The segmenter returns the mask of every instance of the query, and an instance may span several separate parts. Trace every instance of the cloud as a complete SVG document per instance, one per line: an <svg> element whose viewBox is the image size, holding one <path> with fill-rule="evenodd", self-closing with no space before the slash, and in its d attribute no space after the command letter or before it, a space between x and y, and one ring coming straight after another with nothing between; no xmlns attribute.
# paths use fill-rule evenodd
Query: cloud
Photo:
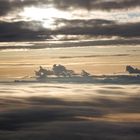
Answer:
<svg viewBox="0 0 140 140"><path fill-rule="evenodd" d="M25 41L30 40L28 41L33 40L43 40L45 36L45 39L50 38L49 34L46 29L44 33L44 30L40 22L34 21L27 22L23 21L18 21L20 22L0 22L0 41Z"/></svg>
<svg viewBox="0 0 140 140"><path fill-rule="evenodd" d="M26 130L26 134L29 129L33 131L35 126L36 127L43 128L43 127L49 129L47 130L51 130L51 126L48 124L52 124L58 121L61 126L64 122L66 123L70 122L73 123L79 121L77 122L81 123L86 121L84 119L76 118L76 117L80 116L81 118L85 116L91 118L96 118L99 122L102 117L103 117L108 114L112 113L115 117L117 113L125 112L126 113L138 113L139 111L140 98L135 97L133 98L129 98L124 101L125 100L115 100L113 97L112 99L108 98L104 98L104 96L100 96L102 97L95 97L89 101L82 102L80 101L65 101L60 99L54 98L34 97L23 99L17 102L17 99L13 99L12 102L10 100L5 99L1 100L9 109L4 111L0 113L0 134L1 132L12 131L14 132L19 131ZM109 94L110 96L119 96L120 94L118 95L119 91L116 91L112 89L113 90L98 90L96 91L100 94ZM121 91L121 95L126 95L126 92ZM96 119L90 122L94 122L95 124ZM15 108L10 110L11 106ZM58 127L54 127L55 130Z"/></svg>
<svg viewBox="0 0 140 140"><path fill-rule="evenodd" d="M35 0L22 0L24 1L18 0L1 0L0 3L0 16L1 16L5 15L14 11L22 11L24 7L37 6L45 6L52 5L57 8L63 10L68 10L79 9L96 10L106 10L121 9L125 9L139 7L140 5L140 1L136 0L121 0L117 1L113 0L108 1L104 0L70 0L71 1L65 0L39 0L41 1Z"/></svg>
<svg viewBox="0 0 140 140"><path fill-rule="evenodd" d="M72 7L75 8L85 8L90 7L91 0L73 0L69 1L65 0L50 0L52 1L48 0L39 0L41 1L35 0L26 0L22 1L18 0L1 0L0 3L0 16L6 15L7 14L13 11L15 11L20 10L20 11L24 9L22 8L29 6L27 7L32 6L42 6L46 5L46 6L50 4L54 6L59 9L68 9Z"/></svg>
<svg viewBox="0 0 140 140"><path fill-rule="evenodd" d="M53 85L36 84L34 85L28 85L29 90L23 90L25 85L18 89L18 94L26 92L28 97L17 97L16 95L8 96L10 91L12 90L13 92L17 90L16 85L13 89L8 90L7 94L0 98L1 111L0 114L0 139L9 140L9 139L16 140L20 139L35 140L42 139L52 140L56 140L58 137L62 139L81 139L87 140L87 138L92 139L103 139L107 140L112 138L120 140L125 137L129 136L128 140L139 139L140 127L139 116L140 97L138 97L139 91L139 86L137 85L131 86L127 85L123 86L119 85L105 85L99 86L95 85L89 89L85 87L79 91L79 87L71 89L74 93L78 90L79 94L77 93L78 97L70 99L67 94L65 99L61 96L56 94L55 98L49 95L49 86L51 89L55 87L56 89L61 88L67 92L74 85L69 86L59 85L58 87ZM38 96L35 95L32 91L39 92ZM5 86L1 88L6 91ZM40 95L41 91L43 92L42 96ZM66 90L62 88L66 86ZM86 99L82 100L84 96ZM80 94L81 92L84 94Z"/></svg>
<svg viewBox="0 0 140 140"><path fill-rule="evenodd" d="M140 29L140 24L139 22L135 23L119 23L111 21L105 20L61 20L58 22L62 21L63 24L64 22L64 26L60 27L56 30L51 33L57 34L72 35L83 35L100 36L111 36L128 37L140 37L140 32L138 32ZM57 21L56 23L58 23Z"/></svg>
<svg viewBox="0 0 140 140"><path fill-rule="evenodd" d="M56 19L55 22L55 24L59 26L59 24L63 23L63 25L65 25L69 27L73 27L71 26L75 27L76 26L83 27L90 27L102 25L107 25L115 23L115 21L104 19L88 19L90 20L78 19L71 20L63 19Z"/></svg>
<svg viewBox="0 0 140 140"><path fill-rule="evenodd" d="M103 0L97 3L93 3L93 5L92 6L97 9L107 10L118 9L126 9L130 8L139 7L140 5L140 1L136 0L117 0L119 1L114 0L110 1L112 0L108 1Z"/></svg>
<svg viewBox="0 0 140 140"><path fill-rule="evenodd" d="M83 0L73 0L69 1L65 0L56 1L58 0L53 0L53 4L56 5L54 6L60 9L65 9L78 8L91 9L92 4L91 6L92 2L93 2L93 3L97 1L98 0L85 0L87 1Z"/></svg>
<svg viewBox="0 0 140 140"><path fill-rule="evenodd" d="M30 21L26 22L23 20L30 20L23 17L19 16L18 17L16 12L22 11L24 7L36 6L37 7L45 7L50 6L50 5L62 10L75 10L79 9L98 10L103 10L122 9L126 9L135 7L140 6L140 2L137 0L121 0L117 1L113 0L73 0L69 1L65 0L39 0L41 1L35 0L22 0L24 1L16 0L4 0L0 1L0 16L5 16L10 13L13 13L13 17L10 19L14 19L15 20L10 20L10 22L5 18L5 22L3 21L0 22L0 41L20 41L41 40L50 39L51 35L57 38L57 35L65 35L64 39L68 40L70 39L74 39L73 35L75 35L77 41L79 36L82 36L82 39L86 39L92 37L96 38L97 37L105 37L109 38L112 37L135 38L139 38L140 36L140 32L138 32L140 29L140 24L136 19L133 23L129 21L129 22L121 23L114 20L109 20L109 16L103 17L106 19L91 19L87 20L83 19L75 19L71 20L65 19L51 19L55 21L52 23L55 28L53 30L49 29L46 29L42 27L43 23L35 21ZM44 18L41 22L45 22ZM82 17L86 19L86 16ZM81 18L80 15L79 18Z"/></svg>
<svg viewBox="0 0 140 140"><path fill-rule="evenodd" d="M62 56L58 58L63 59L77 58L88 58L101 57L111 57L109 56L115 57L128 56L131 54L116 54L112 55L93 55L79 56Z"/></svg>
<svg viewBox="0 0 140 140"><path fill-rule="evenodd" d="M119 1L113 0L99 0L101 1L97 0L69 0L71 1L63 0L52 0L50 1L46 1L48 3L52 3L56 8L64 10L70 10L78 8L80 9L95 10L104 10L123 9L134 8L140 6L140 1L136 0L117 0ZM45 2L45 0L43 1Z"/></svg>
<svg viewBox="0 0 140 140"><path fill-rule="evenodd" d="M74 35L78 38L78 36L83 36L83 38L92 37L105 37L109 38L113 36L117 37L130 38L139 38L140 36L140 32L138 32L140 29L140 23L119 23L112 21L102 19L82 20L76 19L78 20L76 20L57 19L55 24L57 24L58 28L51 30L52 29L47 29L43 27L41 22L35 21L28 21L8 22L0 22L0 41L22 41L41 40L52 39L52 36L63 35L65 36ZM63 26L60 25L63 24Z"/></svg>
<svg viewBox="0 0 140 140"><path fill-rule="evenodd" d="M24 1L24 2L17 0L9 1L11 0L1 0L0 3L0 16L3 16L12 11L14 11L18 9L22 8L27 5L27 6L31 4L32 4L33 0L32 2L30 1Z"/></svg>
<svg viewBox="0 0 140 140"><path fill-rule="evenodd" d="M9 106L12 105L17 106L20 104L24 106L25 105L26 105L26 109L25 107L22 108L21 106L20 111L17 107L13 110L6 111L0 114L0 131L3 130L8 130L13 131L18 130L22 128L26 128L27 126L25 125L29 125L32 123L47 123L58 121L73 121L78 120L74 117L77 116L81 116L84 112L84 115L101 116L105 113L97 109L88 108L84 108L78 109L83 105L87 106L92 106L92 103L84 102L83 103L79 102L64 101L60 99L54 98L33 97L31 97L31 98L25 99L18 101L16 100L18 99L13 100L7 99L1 99L0 101ZM53 107L49 107L50 104ZM58 107L55 106L59 105L58 106ZM31 105L32 107L29 106Z"/></svg>

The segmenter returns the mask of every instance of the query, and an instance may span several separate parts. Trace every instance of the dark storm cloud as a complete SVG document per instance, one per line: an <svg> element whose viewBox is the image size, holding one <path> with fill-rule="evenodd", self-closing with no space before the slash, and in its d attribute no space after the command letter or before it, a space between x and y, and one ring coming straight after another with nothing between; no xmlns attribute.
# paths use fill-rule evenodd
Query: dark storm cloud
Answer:
<svg viewBox="0 0 140 140"><path fill-rule="evenodd" d="M98 1L100 0L72 0L68 1L66 0L62 0L56 1L58 0L53 0L54 4L57 8L64 9L78 8L82 8L90 10L93 9L93 10L98 9L104 10L119 9L131 8L140 6L140 1L136 0L110 0L111 1L102 0Z"/></svg>
<svg viewBox="0 0 140 140"><path fill-rule="evenodd" d="M78 8L79 9L96 10L104 10L119 9L123 9L132 8L140 6L140 1L138 0L120 0L116 1L114 0L110 1L102 0L98 1L100 0L39 0L41 1L35 0L26 0L22 1L18 0L1 0L0 3L0 16L6 15L6 14L14 11L23 10L24 7L31 6L45 6L50 5L50 4L55 6L56 8L64 10L70 10Z"/></svg>
<svg viewBox="0 0 140 140"><path fill-rule="evenodd" d="M48 4L48 0L39 0L41 1L35 0L0 0L0 16L4 16L9 13L17 11L17 12L22 11L24 7L37 6L41 5L43 6L44 4Z"/></svg>
<svg viewBox="0 0 140 140"><path fill-rule="evenodd" d="M56 5L54 6L60 9L65 9L78 8L91 9L92 5L92 3L94 3L98 0L68 0L70 1L65 0L61 0L57 1L58 0L53 0L53 4Z"/></svg>
<svg viewBox="0 0 140 140"><path fill-rule="evenodd" d="M140 23L119 23L111 21L103 20L66 20L68 21L64 21L65 26L61 27L55 31L52 32L55 34L74 35L83 35L100 36L104 36L108 37L111 36L128 37L140 37L140 31L139 33L140 27ZM62 21L63 23L63 20Z"/></svg>
<svg viewBox="0 0 140 140"><path fill-rule="evenodd" d="M68 0L70 1L66 0L41 0L39 4L51 4L53 3L57 8L64 9L79 8L90 9L88 10L93 9L93 10L96 9L106 10L113 9L120 9L131 8L140 6L140 1L138 0L116 0L118 1L114 0Z"/></svg>
<svg viewBox="0 0 140 140"><path fill-rule="evenodd" d="M34 21L27 22L23 21L18 21L20 22L0 22L0 41L19 41L36 40L42 40L44 37L45 35L45 39L49 38L49 36L47 30L43 31L45 30L43 29L40 22Z"/></svg>
<svg viewBox="0 0 140 140"><path fill-rule="evenodd" d="M140 6L140 1L138 0L114 0L106 1L104 0L100 2L98 0L98 3L93 3L93 6L96 10L96 8L99 9L107 10L116 9L123 9L132 8Z"/></svg>
<svg viewBox="0 0 140 140"><path fill-rule="evenodd" d="M61 35L66 35L64 36L71 35L76 35L78 38L78 35L81 35L86 38L86 36L93 37L110 37L114 36L128 38L140 37L140 31L139 33L140 27L140 23L123 23L123 24L112 21L106 20L101 20L97 19L91 20L70 20L60 19L56 20L56 24L58 24L58 26L57 28L52 30L43 28L40 22L34 21L27 22L23 21L17 22L0 22L0 41L20 41L39 40L50 39L52 34L52 36ZM60 25L61 23L65 24L61 27L59 27L59 23Z"/></svg>
<svg viewBox="0 0 140 140"><path fill-rule="evenodd" d="M91 10L99 9L100 10L104 10L119 9L123 9L132 8L140 6L140 1L138 0L110 0L106 1L108 0L58 0L60 1L56 0L44 0L44 4L45 2L49 4L52 3L54 4L54 6L60 9L68 9L79 8ZM42 1L43 3L43 0Z"/></svg>
<svg viewBox="0 0 140 140"><path fill-rule="evenodd" d="M7 0L1 0L0 3L0 16L6 15L7 13L18 10L22 10L20 9L23 8L25 6L29 6L33 4L33 3L36 4L36 0L32 1L34 0L28 0L30 1L24 0L26 1L14 0L13 1Z"/></svg>
<svg viewBox="0 0 140 140"><path fill-rule="evenodd" d="M24 7L29 6L37 6L41 5L41 6L45 5L52 4L59 9L70 9L68 8L73 7L86 8L90 6L89 2L90 3L92 1L88 0L73 0L69 1L65 0L51 0L53 1L45 0L39 0L41 1L35 0L26 0L22 1L18 0L11 0L13 1L7 0L1 0L0 3L0 16L3 16L7 14L8 13L19 10L23 10Z"/></svg>

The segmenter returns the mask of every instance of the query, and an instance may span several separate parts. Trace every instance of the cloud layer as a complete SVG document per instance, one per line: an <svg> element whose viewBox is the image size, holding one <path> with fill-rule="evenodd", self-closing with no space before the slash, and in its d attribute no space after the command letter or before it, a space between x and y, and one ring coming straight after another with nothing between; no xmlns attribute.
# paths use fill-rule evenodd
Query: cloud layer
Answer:
<svg viewBox="0 0 140 140"><path fill-rule="evenodd" d="M57 140L59 136L62 140L69 139L79 139L87 140L87 138L92 139L106 140L110 139L114 139L121 140L126 137L129 140L138 140L139 138L140 127L139 112L140 99L138 96L140 87L137 85L130 86L112 85L93 85L93 87L90 85L82 86L79 91L80 86L68 85L59 85L32 84L19 85L18 84L19 88L14 88L18 85L10 84L12 85L3 85L0 90L3 90L0 100L1 105L0 120L0 139L4 139L7 140L12 139L16 140L20 139L35 140L41 139L42 140L46 139L49 140ZM60 94L56 93L54 97L48 96L55 93L55 89ZM7 86L11 86L7 92ZM22 97L17 97L16 94L20 95ZM21 95L25 92L24 96ZM63 94L64 91L67 94ZM62 92L63 96L60 96ZM70 89L72 92L71 94Z"/></svg>
<svg viewBox="0 0 140 140"><path fill-rule="evenodd" d="M21 41L32 40L36 40L51 39L51 36L60 35L66 35L64 36L71 35L78 35L96 37L112 37L112 36L128 38L129 37L135 38L135 37L139 38L140 36L140 32L138 32L140 29L140 23L125 23L119 24L112 21L104 20L68 20L60 19L56 21L56 24L63 23L63 26L61 27L56 28L55 30L47 29L42 26L40 22L33 21L27 22L23 21L15 22L0 22L0 29L1 27L0 34L0 41L12 41L17 40Z"/></svg>
<svg viewBox="0 0 140 140"><path fill-rule="evenodd" d="M65 0L39 0L41 1L35 0L1 0L0 3L0 41L15 41L44 40L52 38L52 36L57 38L58 35L63 35L67 40L69 35L78 35L87 36L95 38L96 37L109 38L113 37L128 38L139 38L140 36L139 29L140 31L140 23L139 19L140 15L137 13L128 13L133 9L137 9L140 5L140 1L136 0L117 0L119 1L111 0L73 0L69 1ZM46 8L51 7L56 8L59 10L65 11L71 15L71 18L64 17L62 18L52 17L52 19L45 19L46 17L40 20L34 20L20 15L19 13L24 11L27 7L31 7ZM113 20L108 16L103 16L105 11L113 17L114 16L110 14L115 10L117 16L117 11L126 11L126 14L129 18L125 22L121 22L117 20ZM52 26L56 28L45 27L44 24L46 22L52 20ZM93 15L97 12L96 11L101 12L102 16L103 17L97 18ZM89 13L90 18L88 20L88 14L82 16L85 10ZM79 14L79 17L74 15L77 13L77 10L80 10L81 14ZM135 19L132 23L131 19L135 16ZM75 37L69 38L73 39ZM92 12L96 12L93 14ZM76 40L78 37L75 38Z"/></svg>
<svg viewBox="0 0 140 140"><path fill-rule="evenodd" d="M46 29L44 33L44 30L40 22L34 21L28 22L22 21L18 21L20 22L0 22L0 41L26 41L30 40L28 41L35 40L43 40L45 38L50 39L50 37L47 30Z"/></svg>
<svg viewBox="0 0 140 140"><path fill-rule="evenodd" d="M92 10L99 10L97 9L106 10L121 9L125 9L139 7L140 5L140 1L136 0L117 0L119 1L111 0L108 1L104 0L73 0L69 1L65 0L39 0L41 1L35 0L1 0L0 3L0 15L3 15L8 13L9 12L19 9L24 8L26 6L31 6L54 5L56 8L61 9L65 9L69 10L75 8L85 9Z"/></svg>

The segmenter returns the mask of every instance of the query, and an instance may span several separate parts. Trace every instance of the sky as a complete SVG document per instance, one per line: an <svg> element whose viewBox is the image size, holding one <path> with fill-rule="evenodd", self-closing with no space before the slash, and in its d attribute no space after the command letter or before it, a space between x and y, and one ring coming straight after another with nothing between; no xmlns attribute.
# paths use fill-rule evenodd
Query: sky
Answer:
<svg viewBox="0 0 140 140"><path fill-rule="evenodd" d="M121 139L134 140L139 139L140 129L140 89L139 85L92 84L62 84L56 83L52 84L42 83L20 84L11 81L20 80L31 80L35 78L35 70L39 71L39 65L49 70L55 64L63 64L67 69L72 70L79 74L84 70L94 76L101 75L123 75L128 74L125 69L128 64L140 70L140 0L0 0L0 139L10 140L11 139L15 140L19 139L32 140L40 139L55 140L61 137L60 139L102 139L106 140L111 139L123 140ZM130 81L126 78L128 82Z"/></svg>
<svg viewBox="0 0 140 140"><path fill-rule="evenodd" d="M134 43L139 44L140 30L140 1L138 0L77 0L19 0L0 0L0 42L23 41L23 42L30 41L63 40L67 41L70 40L107 40L105 41L113 40L117 41L120 40L124 42Z"/></svg>
<svg viewBox="0 0 140 140"><path fill-rule="evenodd" d="M38 68L39 65L51 67L54 64L62 64L71 69L77 70L79 72L84 69L93 74L106 74L124 72L126 65L131 65L140 69L140 1L138 0L0 0L0 77L4 78L7 77L12 77L30 75L34 75L34 70Z"/></svg>

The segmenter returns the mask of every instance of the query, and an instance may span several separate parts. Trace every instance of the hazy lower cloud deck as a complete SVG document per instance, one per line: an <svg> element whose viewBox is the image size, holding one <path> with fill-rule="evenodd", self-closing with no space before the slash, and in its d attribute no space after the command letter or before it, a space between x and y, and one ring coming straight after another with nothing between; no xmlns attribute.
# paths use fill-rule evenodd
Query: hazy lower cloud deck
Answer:
<svg viewBox="0 0 140 140"><path fill-rule="evenodd" d="M107 140L111 138L120 140L124 139L137 140L139 139L140 121L139 102L140 104L139 95L139 90L140 90L138 85L121 86L121 85L108 85L74 84L41 84L37 83L27 84L8 83L6 84L1 84L0 91L1 92L0 99L1 104L0 123L0 139L25 139L32 140L41 139L47 139L54 140L59 138L66 139L103 139Z"/></svg>

